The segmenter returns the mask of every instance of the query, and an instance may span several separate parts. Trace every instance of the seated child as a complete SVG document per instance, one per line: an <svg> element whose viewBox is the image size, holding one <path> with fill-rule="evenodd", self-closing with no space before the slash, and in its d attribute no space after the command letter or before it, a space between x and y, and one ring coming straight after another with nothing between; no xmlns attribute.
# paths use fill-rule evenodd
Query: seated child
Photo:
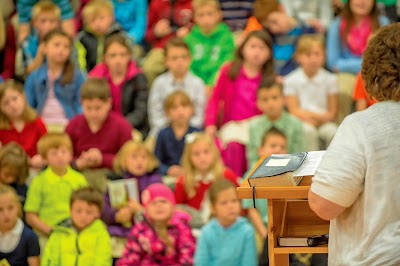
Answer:
<svg viewBox="0 0 400 266"><path fill-rule="evenodd" d="M137 196L141 195L145 188L154 183L162 183L162 177L158 174L157 169L158 163L155 157L143 143L130 140L123 145L114 159L113 166L115 174L109 176L109 189L115 180L120 181L121 179L129 181L133 179L137 184ZM113 253L113 258L121 258L124 245L126 244L126 238L128 235L136 214L141 210L140 201L138 202L130 197L128 202L121 206L116 206L111 199L110 190L108 189L105 195L105 205L102 212L102 218L106 225L111 237Z"/></svg>
<svg viewBox="0 0 400 266"><path fill-rule="evenodd" d="M70 212L69 203L72 192L82 187L87 186L87 182L84 176L74 170L69 166L71 162L73 153L71 140L66 133L49 133L41 138L38 143L38 150L40 154L47 163L48 167L33 179L28 189L27 197L24 209L26 213L26 222L38 233L41 249L42 251L48 238L53 230L54 226L70 217Z"/></svg>
<svg viewBox="0 0 400 266"><path fill-rule="evenodd" d="M127 37L121 34L115 34L109 37L105 40L103 62L95 66L89 74L89 77L105 78L110 86L113 103L112 110L123 115L131 124L131 125L141 133L143 137L146 137L149 130L147 118L147 108L148 90L146 80L140 69L132 58L133 51Z"/></svg>
<svg viewBox="0 0 400 266"><path fill-rule="evenodd" d="M196 244L189 225L188 224L190 217L185 213L175 210L175 199L172 191L166 185L160 184L152 184L143 191L141 195L142 202L144 209L144 220L135 224L130 233L128 239L122 258L117 261L116 266L146 265L193 265L193 256Z"/></svg>
<svg viewBox="0 0 400 266"><path fill-rule="evenodd" d="M198 240L195 255L195 266L202 266L237 265L244 266L257 265L257 254L254 230L245 218L240 217L241 206L240 201L237 197L236 187L230 182L224 179L220 179L213 183L209 190L209 196L211 204L213 217L202 229L201 234Z"/></svg>
<svg viewBox="0 0 400 266"><path fill-rule="evenodd" d="M200 211L204 223L208 221L210 214L210 209L207 192L213 182L220 179L227 179L237 186L238 177L233 171L225 167L223 163L219 152L212 138L205 133L193 133L185 136L185 147L182 159L182 166L184 171L184 175L180 176L176 184L175 191L175 197L178 204L186 204Z"/></svg>
<svg viewBox="0 0 400 266"><path fill-rule="evenodd" d="M31 24L33 29L26 38L20 39L22 50L22 57L23 61L24 71L26 75L37 69L43 64L45 60L43 38L51 31L60 27L61 19L61 9L55 4L51 1L39 1L33 6L32 11Z"/></svg>
<svg viewBox="0 0 400 266"><path fill-rule="evenodd" d="M168 120L161 103L164 103L166 98L175 91L180 90L184 91L190 98L194 106L194 114L190 120L190 123L193 127L202 128L204 119L204 110L206 102L206 98L204 82L190 71L189 67L191 60L189 47L181 38L174 38L168 41L164 49L165 55L165 64L168 70L167 72L162 74L155 79L149 92L148 107L149 122L151 127L150 136L152 137L156 137L161 129L168 125Z"/></svg>
<svg viewBox="0 0 400 266"><path fill-rule="evenodd" d="M90 185L103 193L106 185L106 174L112 167L112 162L115 156L124 143L132 138L132 127L122 116L111 111L112 102L110 89L106 80L102 79L92 78L85 81L81 89L80 95L83 112L83 114L74 117L67 126L65 131L70 137L72 142L74 154L74 159L72 163L73 168L80 171L98 169L107 169L99 172L88 171L84 173Z"/></svg>
<svg viewBox="0 0 400 266"><path fill-rule="evenodd" d="M41 259L41 264L51 266L67 265L88 266L111 266L112 262L111 253L110 237L107 231L104 223L100 220L100 216L103 204L103 199L101 194L93 188L87 187L76 190L71 194L70 205L71 218L54 227Z"/></svg>
<svg viewBox="0 0 400 266"><path fill-rule="evenodd" d="M113 6L111 1L103 0L94 0L87 3L82 10L82 16L84 28L81 32L79 32L76 38L75 45L77 52L78 61L82 72L90 72L96 64L100 63L102 59L103 49L106 38L114 34L123 32L120 25L115 22Z"/></svg>
<svg viewBox="0 0 400 266"><path fill-rule="evenodd" d="M249 136L248 142L246 145L246 154L249 170L252 169L259 159L259 147L261 146L262 138L267 131L273 127L275 127L284 133L288 138L288 153L294 153L301 152L305 150L303 128L301 121L284 110L284 99L282 85L276 82L274 78L264 80L260 85L257 91L257 107L263 114L250 119L248 128Z"/></svg>
<svg viewBox="0 0 400 266"><path fill-rule="evenodd" d="M20 201L16 192L12 187L6 185L0 184L0 265L14 265L39 266L40 262L39 256L40 254L40 249L38 239L35 233L26 225L23 222L19 216L20 216L22 210Z"/></svg>
<svg viewBox="0 0 400 266"><path fill-rule="evenodd" d="M336 132L337 128L335 121L337 116L338 106L338 86L336 76L323 68L325 61L325 54L323 37L318 35L304 35L299 40L296 52L296 58L301 66L285 78L284 85L284 92L288 109L291 114L303 121L303 126L307 144L307 151L319 150L327 148ZM323 146L319 145L322 140Z"/></svg>
<svg viewBox="0 0 400 266"><path fill-rule="evenodd" d="M194 0L193 3L194 18L195 24L190 33L185 37L185 41L190 48L192 58L191 69L195 75L199 76L205 83L209 87L213 87L216 81L217 75L221 66L228 61L233 59L233 55L235 50L235 46L232 32L225 23L221 22L222 18L219 0Z"/></svg>
<svg viewBox="0 0 400 266"><path fill-rule="evenodd" d="M46 128L41 119L37 116L35 111L28 105L22 85L13 80L9 79L0 85L0 146L13 141L21 145L30 158L29 165L35 168L41 168L43 165L43 160L40 155L37 154L36 144L41 137L47 133Z"/></svg>
<svg viewBox="0 0 400 266"><path fill-rule="evenodd" d="M162 175L166 175L179 178L183 173L180 163L185 143L185 136L190 133L199 131L199 129L190 126L189 122L193 114L193 104L187 94L181 90L177 90L169 95L164 102L164 110L169 120L169 126L161 130L158 135L155 148L155 154L160 163L160 172Z"/></svg>
<svg viewBox="0 0 400 266"><path fill-rule="evenodd" d="M81 106L79 96L80 88L84 80L83 75L70 59L70 55L72 51L73 39L62 30L56 29L51 31L44 37L43 41L44 49L43 53L46 59L46 63L28 76L24 87L28 103L34 108L41 117L50 131L63 132L68 121L81 112Z"/></svg>
<svg viewBox="0 0 400 266"><path fill-rule="evenodd" d="M364 110L377 102L377 100L373 98L369 97L367 93L361 77L361 76L360 72L357 76L354 89L353 95L353 99L355 102L355 107L356 111L360 111Z"/></svg>
<svg viewBox="0 0 400 266"><path fill-rule="evenodd" d="M15 189L17 193L22 206L24 206L27 190L28 188L25 182L29 175L29 169L28 156L20 145L14 142L11 142L1 147L0 152L0 183L11 186Z"/></svg>

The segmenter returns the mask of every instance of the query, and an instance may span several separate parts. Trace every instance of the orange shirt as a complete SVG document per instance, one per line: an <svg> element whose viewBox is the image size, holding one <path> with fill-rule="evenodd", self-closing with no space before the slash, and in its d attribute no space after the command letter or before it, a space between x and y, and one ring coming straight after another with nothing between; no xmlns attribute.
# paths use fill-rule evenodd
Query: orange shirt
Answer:
<svg viewBox="0 0 400 266"><path fill-rule="evenodd" d="M378 101L373 98L370 98L367 93L365 89L365 87L361 78L361 74L359 73L357 76L357 77L353 94L353 98L355 101L363 99L367 101L367 107L368 107L376 103Z"/></svg>

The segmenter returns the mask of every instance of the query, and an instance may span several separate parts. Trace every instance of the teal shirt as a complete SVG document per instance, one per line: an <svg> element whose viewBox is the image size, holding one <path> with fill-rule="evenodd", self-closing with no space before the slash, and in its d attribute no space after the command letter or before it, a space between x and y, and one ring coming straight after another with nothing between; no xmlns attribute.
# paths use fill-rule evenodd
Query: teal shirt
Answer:
<svg viewBox="0 0 400 266"><path fill-rule="evenodd" d="M377 0L377 3L382 3L386 6L394 6L396 5L396 1L398 0ZM347 3L349 1L345 0L342 0L343 3Z"/></svg>
<svg viewBox="0 0 400 266"><path fill-rule="evenodd" d="M203 33L198 25L195 25L190 33L185 37L185 41L189 46L192 59L191 69L194 74L202 79L207 86L211 86L215 83L219 68L226 62L234 58L233 57L235 48L233 35L226 24L220 23L213 32L211 32L208 36Z"/></svg>
<svg viewBox="0 0 400 266"><path fill-rule="evenodd" d="M264 115L262 115L252 118L249 124L249 141L246 146L246 152L249 169L252 169L259 159L258 150L261 145L264 134L273 126L280 130L285 134L288 141L288 153L296 153L301 152L305 150L305 143L303 131L303 127L302 122L290 114L283 110L281 117L277 120L272 122Z"/></svg>

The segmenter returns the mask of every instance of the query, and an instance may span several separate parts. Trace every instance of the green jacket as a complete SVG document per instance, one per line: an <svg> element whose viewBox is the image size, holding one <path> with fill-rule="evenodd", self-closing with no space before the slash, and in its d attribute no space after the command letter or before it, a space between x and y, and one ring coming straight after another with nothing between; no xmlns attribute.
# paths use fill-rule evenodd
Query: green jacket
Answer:
<svg viewBox="0 0 400 266"><path fill-rule="evenodd" d="M55 226L51 235L46 245L41 261L41 266L112 266L112 260L110 238L105 225L101 220L97 219L88 227L83 230L79 233L72 227L70 220L61 225Z"/></svg>
<svg viewBox="0 0 400 266"><path fill-rule="evenodd" d="M206 36L201 30L198 25L194 26L191 32L185 37L185 41L189 46L192 58L191 71L203 80L207 86L211 86L215 84L217 74L220 67L226 62L233 58L235 47L232 33L226 24L220 23L212 33Z"/></svg>

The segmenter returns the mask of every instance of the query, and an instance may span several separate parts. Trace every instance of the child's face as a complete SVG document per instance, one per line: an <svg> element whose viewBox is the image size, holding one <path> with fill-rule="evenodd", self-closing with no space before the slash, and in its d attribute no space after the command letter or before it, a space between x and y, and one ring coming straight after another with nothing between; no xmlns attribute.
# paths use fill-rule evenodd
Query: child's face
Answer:
<svg viewBox="0 0 400 266"><path fill-rule="evenodd" d="M297 55L297 59L299 63L304 70L307 74L316 74L320 68L322 68L324 64L325 60L325 56L324 49L321 45L317 44L313 44L307 52Z"/></svg>
<svg viewBox="0 0 400 266"><path fill-rule="evenodd" d="M222 19L222 15L220 10L218 10L216 6L212 4L208 4L197 8L195 14L195 18L194 16L195 21L203 32L203 33L208 34L212 32L216 27L221 20Z"/></svg>
<svg viewBox="0 0 400 266"><path fill-rule="evenodd" d="M265 89L261 89L257 94L257 106L260 111L264 114L271 119L275 119L279 118L282 112L284 104L283 96L281 91L280 88L276 87L271 87L273 88Z"/></svg>
<svg viewBox="0 0 400 266"><path fill-rule="evenodd" d="M82 106L83 114L85 118L89 124L100 125L104 122L108 115L112 105L112 101L113 100L109 99L105 101L96 98L94 99L85 99L81 101Z"/></svg>
<svg viewBox="0 0 400 266"><path fill-rule="evenodd" d="M262 24L267 29L273 34L279 35L280 34L285 34L289 32L290 28L289 18L288 15L281 11L273 11L268 17Z"/></svg>
<svg viewBox="0 0 400 266"><path fill-rule="evenodd" d="M171 217L173 213L174 209L172 203L165 199L160 197L158 197L148 204L146 208L146 213L150 219L154 222L167 222Z"/></svg>
<svg viewBox="0 0 400 266"><path fill-rule="evenodd" d="M94 34L99 35L105 35L111 26L114 22L114 18L112 14L110 14L107 10L103 10L88 20L87 25L87 26Z"/></svg>
<svg viewBox="0 0 400 266"><path fill-rule="evenodd" d="M127 170L127 171L135 176L142 176L147 173L149 162L149 157L146 151L142 150L135 152L127 155L125 162Z"/></svg>
<svg viewBox="0 0 400 266"><path fill-rule="evenodd" d="M19 209L19 203L18 205L17 200L15 197L12 193L5 193L1 195L0 196L0 232L7 232L13 229L16 224L18 219Z"/></svg>
<svg viewBox="0 0 400 266"><path fill-rule="evenodd" d="M187 49L180 47L169 47L168 50L165 61L166 67L171 71L174 76L177 76L181 77L185 75L188 71L191 61L190 53Z"/></svg>
<svg viewBox="0 0 400 266"><path fill-rule="evenodd" d="M107 65L108 69L114 73L122 73L127 70L128 65L130 61L130 54L127 48L124 46L118 43L112 43L107 49L106 53L104 55L104 63Z"/></svg>
<svg viewBox="0 0 400 266"><path fill-rule="evenodd" d="M72 159L72 154L70 150L65 146L61 146L57 148L51 148L47 151L46 160L49 166L55 169L64 169L71 163Z"/></svg>
<svg viewBox="0 0 400 266"><path fill-rule="evenodd" d="M54 35L45 45L45 53L48 61L50 61L54 63L63 64L66 62L70 55L72 47L72 45L70 41L67 37L60 35Z"/></svg>
<svg viewBox="0 0 400 266"><path fill-rule="evenodd" d="M93 223L96 219L100 218L100 211L97 205L91 204L83 200L76 199L72 204L71 209L71 217L73 224L78 231L80 231L84 229Z"/></svg>
<svg viewBox="0 0 400 266"><path fill-rule="evenodd" d="M229 226L236 222L237 219L240 214L241 207L240 202L237 196L236 189L234 188L230 188L219 192L215 203L212 207L212 210L216 218L222 226L228 227Z"/></svg>
<svg viewBox="0 0 400 266"><path fill-rule="evenodd" d="M251 37L244 45L242 51L243 57L244 59L247 63L260 68L271 58L271 52L268 46L260 39L256 37Z"/></svg>
<svg viewBox="0 0 400 266"><path fill-rule="evenodd" d="M180 100L176 100L176 101L167 111L167 116L170 122L173 123L181 125L189 124L190 119L193 115L193 107L190 105L186 104L182 104Z"/></svg>
<svg viewBox="0 0 400 266"><path fill-rule="evenodd" d="M0 99L0 104L1 112L3 112L10 120L19 119L22 117L25 108L25 104L26 104L24 95L17 91L18 90L10 89L6 89L1 100Z"/></svg>
<svg viewBox="0 0 400 266"><path fill-rule="evenodd" d="M204 141L199 141L192 144L191 152L190 157L192 163L195 169L203 173L205 173L209 171L212 165L215 158L213 151L208 143Z"/></svg>
<svg viewBox="0 0 400 266"><path fill-rule="evenodd" d="M375 1L371 0L353 0L349 1L350 8L353 14L359 16L366 16L370 14L373 7Z"/></svg>
<svg viewBox="0 0 400 266"><path fill-rule="evenodd" d="M17 169L12 168L14 167L7 166L3 166L5 167L0 168L0 183L8 185L10 185L16 182L17 178Z"/></svg>
<svg viewBox="0 0 400 266"><path fill-rule="evenodd" d="M258 153L260 157L266 156L267 157L272 155L273 154L286 154L287 152L287 140L283 136L273 134L275 135L271 135L267 136L264 145L259 148Z"/></svg>
<svg viewBox="0 0 400 266"><path fill-rule="evenodd" d="M37 31L39 35L40 38L43 38L46 34L55 29L57 29L60 25L60 21L58 17L50 12L45 12L41 14L39 14L37 18L33 20L33 26Z"/></svg>

